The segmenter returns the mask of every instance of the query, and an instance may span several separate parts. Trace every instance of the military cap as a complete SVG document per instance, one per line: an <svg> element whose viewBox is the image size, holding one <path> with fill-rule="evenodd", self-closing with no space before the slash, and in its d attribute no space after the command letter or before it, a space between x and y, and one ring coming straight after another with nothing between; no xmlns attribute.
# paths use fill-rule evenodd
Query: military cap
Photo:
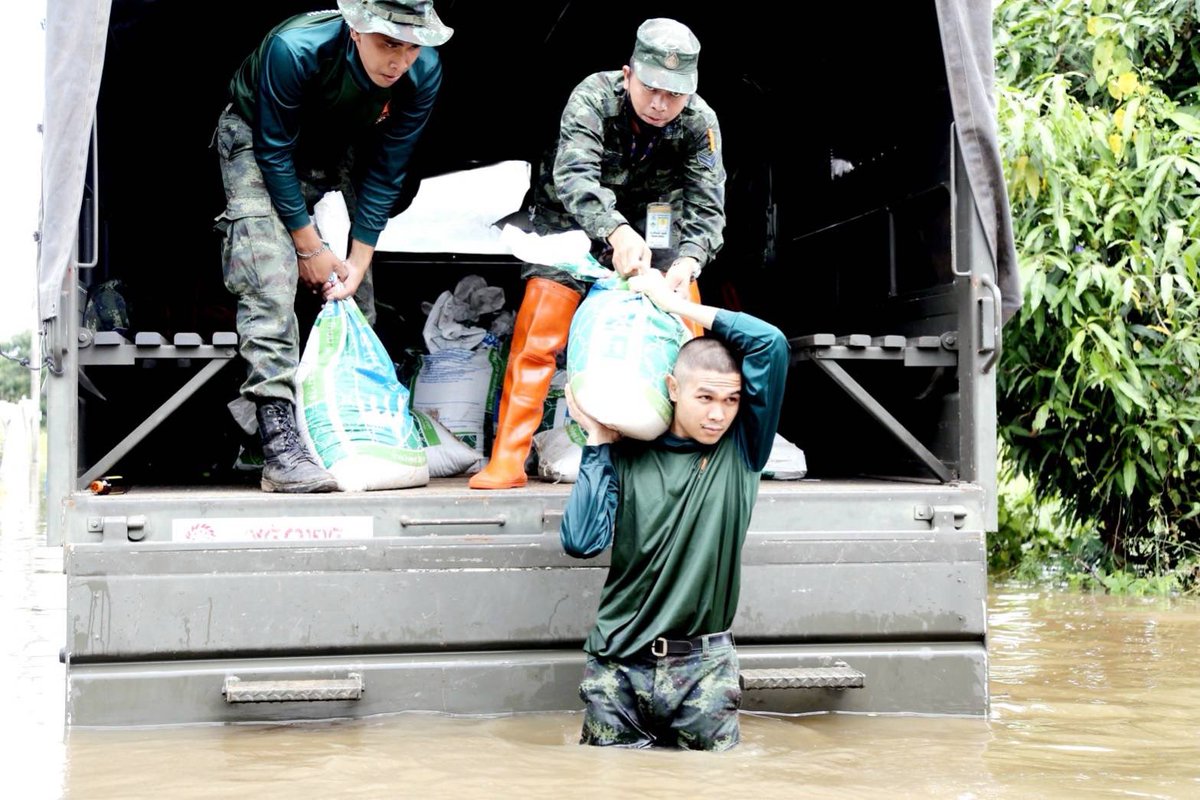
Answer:
<svg viewBox="0 0 1200 800"><path fill-rule="evenodd" d="M432 0L338 0L339 10L351 28L360 33L379 33L394 39L425 46L437 46L446 42L453 33L453 29L444 25L436 13Z"/></svg>
<svg viewBox="0 0 1200 800"><path fill-rule="evenodd" d="M647 20L638 28L632 62L634 74L645 86L685 94L695 93L698 83L697 67L700 43L688 27L672 19L657 18Z"/></svg>

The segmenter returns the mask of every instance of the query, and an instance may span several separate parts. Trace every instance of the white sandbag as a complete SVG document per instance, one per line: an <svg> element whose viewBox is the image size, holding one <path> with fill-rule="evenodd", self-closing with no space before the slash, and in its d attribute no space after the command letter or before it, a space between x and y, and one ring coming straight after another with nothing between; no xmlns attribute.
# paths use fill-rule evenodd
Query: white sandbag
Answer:
<svg viewBox="0 0 1200 800"><path fill-rule="evenodd" d="M303 442L333 476L342 492L402 488L428 484L429 474L426 455L416 437L415 428L408 406L408 391L397 378L392 361L353 299L327 302L318 315L307 340L297 372L297 418Z"/></svg>
<svg viewBox="0 0 1200 800"><path fill-rule="evenodd" d="M476 471L483 463L484 420L489 396L503 378L503 365L495 347L482 347L474 350L450 349L422 355L412 390L412 408L426 413L435 418L476 453L477 463L467 471Z"/></svg>
<svg viewBox="0 0 1200 800"><path fill-rule="evenodd" d="M558 369L554 374L544 402L542 419L534 436L531 456L535 465L533 472L542 479L553 482L574 482L577 478L582 452L582 445L586 440L586 433L569 416L569 409L565 396L567 373L565 369Z"/></svg>
<svg viewBox="0 0 1200 800"><path fill-rule="evenodd" d="M560 428L567 424L569 417L569 410L565 395L565 390L567 383L567 373L565 369L557 369L553 376L543 406L543 418L538 427L538 432L546 431L555 428Z"/></svg>
<svg viewBox="0 0 1200 800"><path fill-rule="evenodd" d="M313 210L312 219L322 239L328 242L328 247L338 259L344 260L347 256L347 246L350 238L351 222L342 191L326 192L316 204Z"/></svg>
<svg viewBox="0 0 1200 800"><path fill-rule="evenodd" d="M437 420L423 412L413 410L413 415L419 438L425 450L428 462L430 478L449 477L462 474L478 462L478 454L459 439Z"/></svg>
<svg viewBox="0 0 1200 800"><path fill-rule="evenodd" d="M538 474L541 479L557 483L561 482L572 483L577 481L581 463L582 449L586 441L586 434L578 424L572 421L564 426L543 431L533 436L533 442L538 458Z"/></svg>
<svg viewBox="0 0 1200 800"><path fill-rule="evenodd" d="M529 263L553 266L566 271L583 281L589 282L614 276L614 271L601 266L590 254L591 242L586 233L580 230L540 235L532 232L525 232L507 223L501 231L501 240L518 259Z"/></svg>
<svg viewBox="0 0 1200 800"><path fill-rule="evenodd" d="M648 297L628 289L625 279L609 278L597 281L576 312L571 324L567 354L569 381L574 398L581 411L630 438L648 440L658 437L669 428L673 412L666 385L666 378L673 368L679 349L692 336L679 318L658 309Z"/></svg>
<svg viewBox="0 0 1200 800"><path fill-rule="evenodd" d="M804 478L807 472L806 458L802 450L776 432L769 458L762 474L762 478L777 480L798 480Z"/></svg>

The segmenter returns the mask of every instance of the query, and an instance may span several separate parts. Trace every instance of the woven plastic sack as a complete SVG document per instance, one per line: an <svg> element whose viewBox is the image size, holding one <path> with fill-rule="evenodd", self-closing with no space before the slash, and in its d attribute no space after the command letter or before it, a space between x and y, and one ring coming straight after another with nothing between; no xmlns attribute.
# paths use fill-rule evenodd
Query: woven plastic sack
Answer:
<svg viewBox="0 0 1200 800"><path fill-rule="evenodd" d="M800 448L776 432L768 461L763 470L762 478L772 480L801 480L807 475L807 466L805 454Z"/></svg>
<svg viewBox="0 0 1200 800"><path fill-rule="evenodd" d="M514 256L528 263L549 266L568 273L583 283L589 283L615 275L613 271L600 265L589 252L591 244L586 234L580 230L541 235L531 232L524 232L507 223L501 231L501 241L509 247Z"/></svg>
<svg viewBox="0 0 1200 800"><path fill-rule="evenodd" d="M658 437L669 428L673 413L666 386L666 377L672 371L680 346L692 337L678 317L661 311L644 295L630 290L623 278L607 278L596 282L576 312L571 324L567 354L568 382L581 411L630 438L648 440Z"/></svg>
<svg viewBox="0 0 1200 800"><path fill-rule="evenodd" d="M408 390L399 382L389 356L353 299L327 302L316 319L305 346L297 373L298 417L302 437L309 448L336 479L340 490L353 491L403 488L424 485L430 481L427 460L408 408Z"/></svg>
<svg viewBox="0 0 1200 800"><path fill-rule="evenodd" d="M462 474L478 462L478 453L461 441L435 418L423 412L414 410L412 414L416 423L418 433L426 453L431 478L448 477Z"/></svg>
<svg viewBox="0 0 1200 800"><path fill-rule="evenodd" d="M420 355L418 370L413 382L411 407L415 410L421 411L436 419L476 453L476 463L468 468L468 472L477 471L483 464L485 419L489 401L502 382L504 365L501 357L494 347L481 347L477 349L449 349Z"/></svg>
<svg viewBox="0 0 1200 800"><path fill-rule="evenodd" d="M538 433L565 426L569 415L568 407L565 397L565 390L567 382L567 373L565 369L557 369L553 376L543 404L543 418L537 429Z"/></svg>
<svg viewBox="0 0 1200 800"><path fill-rule="evenodd" d="M543 480L556 483L573 483L577 480L581 464L582 452L587 436L579 424L569 419L564 426L541 431L533 436L533 447L538 457L538 476Z"/></svg>

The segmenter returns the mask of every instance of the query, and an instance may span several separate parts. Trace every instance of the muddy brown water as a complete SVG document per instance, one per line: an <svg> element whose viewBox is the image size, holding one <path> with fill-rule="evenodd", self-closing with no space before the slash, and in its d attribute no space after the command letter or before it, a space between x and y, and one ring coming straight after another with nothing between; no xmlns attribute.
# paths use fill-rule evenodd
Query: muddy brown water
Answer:
<svg viewBox="0 0 1200 800"><path fill-rule="evenodd" d="M994 585L989 599L991 712L986 719L856 716L779 717L743 715L743 744L726 754L604 750L577 746L579 712L478 718L407 714L347 722L113 730L63 729L64 677L58 654L66 631L61 549L44 547L41 527L31 514L8 510L0 527L0 684L6 695L0 720L0 796L10 798L309 798L443 797L550 798L678 797L827 798L872 797L989 798L1200 798L1200 602L1189 598L1151 599L1117 598L1006 584Z"/></svg>

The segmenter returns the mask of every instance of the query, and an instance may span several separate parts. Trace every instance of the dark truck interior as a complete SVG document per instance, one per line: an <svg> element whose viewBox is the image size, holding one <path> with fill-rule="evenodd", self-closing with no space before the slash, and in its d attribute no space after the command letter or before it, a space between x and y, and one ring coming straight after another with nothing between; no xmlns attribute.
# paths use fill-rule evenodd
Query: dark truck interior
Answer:
<svg viewBox="0 0 1200 800"><path fill-rule="evenodd" d="M705 301L770 319L791 338L795 357L780 433L806 451L810 478L894 477L906 480L948 480L957 471L957 382L954 355L936 338L955 329L950 220L950 103L933 3L887 4L852 13L838 4L796 8L789 23L770 6L749 6L749 15L691 2L586 3L542 0L517 4L438 0L437 9L456 34L441 50L445 78L437 106L417 152L408 185L415 192L418 179L517 158L534 163L555 132L569 90L589 72L617 68L628 59L639 22L666 15L687 23L702 41L700 93L720 115L728 180L726 246L699 281ZM114 0L98 118L98 183L88 186L80 238L84 261L97 260L80 278L90 292L115 279L128 305L128 339L155 332L169 342L194 333L207 344L217 332L235 332L233 299L221 283L220 238L211 225L224 203L216 155L209 145L231 74L268 29L292 13L331 7L334 3ZM218 372L113 466L131 484L222 484L248 480L231 469L243 436L226 410L244 376L239 362ZM473 272L505 288L514 310L522 292L518 263L509 256L466 256L450 251L438 254L377 253L375 264L379 335L396 362L421 345L422 304ZM176 358L144 358L129 366L84 361L87 380L81 388L81 472L100 459L205 365L178 349ZM821 349L875 399L942 464L942 475L863 408L808 355ZM298 311L305 332L318 308L301 293ZM92 252L91 214L98 201L98 251Z"/></svg>

